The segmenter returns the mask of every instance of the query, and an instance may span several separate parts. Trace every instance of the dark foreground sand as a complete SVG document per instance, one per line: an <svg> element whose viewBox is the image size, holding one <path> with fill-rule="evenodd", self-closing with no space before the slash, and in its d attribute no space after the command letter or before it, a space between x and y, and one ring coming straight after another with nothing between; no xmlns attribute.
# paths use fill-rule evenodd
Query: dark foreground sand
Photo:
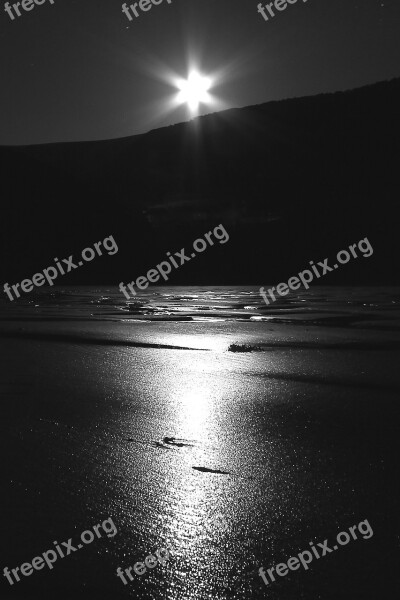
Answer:
<svg viewBox="0 0 400 600"><path fill-rule="evenodd" d="M398 466L400 395L399 347L396 335L334 330L313 327L312 331L281 325L268 334L269 346L258 352L233 354L225 351L232 340L256 344L265 339L268 325L176 323L146 325L100 324L2 325L4 336L0 343L1 377L2 522L2 568L15 568L53 547L53 541L79 540L80 533L111 517L119 533L98 540L54 564L52 572L46 568L11 586L3 576L0 583L0 599L111 600L122 598L196 600L227 598L318 599L393 599L398 592L400 547ZM260 565L267 569L309 547L309 541L333 543L337 534L367 518L375 534L368 541L361 538L311 564L308 572L300 568L266 587L258 573ZM170 549L170 560L123 586L115 570L131 566L163 546ZM126 346L128 340L209 350L185 350ZM115 340L108 346L95 341L100 339Z"/></svg>

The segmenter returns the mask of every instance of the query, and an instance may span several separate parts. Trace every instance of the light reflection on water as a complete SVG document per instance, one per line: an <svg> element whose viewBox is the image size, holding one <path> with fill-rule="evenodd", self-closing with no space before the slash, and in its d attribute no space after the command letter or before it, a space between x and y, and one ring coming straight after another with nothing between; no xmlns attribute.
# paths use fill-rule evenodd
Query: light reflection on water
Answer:
<svg viewBox="0 0 400 600"><path fill-rule="evenodd" d="M368 383L398 385L392 363L391 342L395 342L399 295L391 301L389 292L360 291L349 297L344 290L336 290L335 296L321 290L273 307L276 319L273 331L268 323L241 320L245 311L254 316L261 310L255 293L237 290L207 294L215 312L230 309L225 322L160 322L124 323L115 297L97 304L94 291L75 296L65 292L58 306L42 305L38 311L14 308L27 319L15 326L16 335L27 330L29 319L43 318L40 328L51 313L50 334L75 330L74 340L24 342L18 348L17 371L22 361L28 386L25 398L30 407L35 393L35 411L26 411L23 433L34 451L43 447L58 469L49 468L41 477L53 494L52 482L65 492L67 507L75 502L85 510L81 530L87 528L88 515L112 515L120 530L106 564L114 580L115 566L129 567L160 547L171 547L171 559L165 564L119 590L138 599L166 597L171 600L202 600L206 598L257 598L266 596L256 569L281 561L292 547L303 548L310 538L325 539L328 525L339 530L353 500L357 470L353 468L352 479L332 466L341 450L331 432L331 416L336 417L341 445L346 418L337 418L358 400L374 402L388 392L387 388L368 390ZM297 325L307 314L314 318L362 315L365 321L329 322L324 329L318 321ZM234 354L226 352L229 342L258 344L267 342L260 352ZM186 302L187 311L195 312L194 301L205 303L200 293L170 296L170 303ZM346 468L352 458L351 441L339 461ZM149 298L149 304L166 304L161 295ZM352 341L366 344L362 351L351 349ZM193 467L230 472L226 474L197 471ZM33 475L42 463L28 461ZM97 342L108 337L114 345L103 346ZM164 345L193 348L189 350L167 349ZM158 342L161 347L147 348L145 342ZM142 347L131 347L128 342L140 340ZM310 348L300 345L303 341L315 344ZM62 526L63 514L55 517ZM96 313L91 322L88 310ZM372 351L379 341L380 352ZM171 313L171 303L163 312ZM323 346L329 340L331 350Z"/></svg>
<svg viewBox="0 0 400 600"><path fill-rule="evenodd" d="M227 505L224 491L227 486L226 476L212 473L202 473L194 470L192 466L205 466L213 469L220 467L219 446L225 442L219 431L219 423L217 416L219 401L223 396L229 394L230 382L214 379L201 371L210 370L210 356L184 357L179 369L174 371L165 394L165 401L168 405L170 427L178 444L185 444L180 448L168 451L172 455L168 479L168 488L175 491L175 502L170 504L168 517L164 523L163 534L169 540L181 583L187 597L191 597L193 585L200 587L210 580L210 563L215 561L215 546L222 541L222 536L225 532L224 516L227 512ZM196 376L187 377L188 371Z"/></svg>
<svg viewBox="0 0 400 600"><path fill-rule="evenodd" d="M152 548L164 546L171 549L171 558L163 571L153 573L158 583L170 598L222 598L232 588L230 597L240 597L241 575L254 567L249 554L242 551L242 543L252 545L271 520L271 515L264 515L262 526L259 521L260 507L265 501L277 503L291 476L290 469L281 456L281 445L274 432L263 440L263 423L259 418L263 408L260 403L269 385L236 375L238 357L230 355L219 356L212 352L182 351L166 351L154 362L147 362L146 379L151 382L151 396L146 397L146 406L135 407L132 424L139 433L144 428L158 445L150 444L135 455L134 464L127 458L124 476L127 481L133 476L142 480L142 493L135 527L142 543ZM140 356L135 353L135 357L119 362L118 378L124 381L125 393L135 398L141 366ZM254 360L251 355L241 359L247 371ZM278 472L286 484L277 491ZM210 472L197 471L192 467L209 468ZM124 412L121 427L125 427L127 416ZM275 519L279 518L279 508L275 507ZM150 577L146 585L152 587Z"/></svg>

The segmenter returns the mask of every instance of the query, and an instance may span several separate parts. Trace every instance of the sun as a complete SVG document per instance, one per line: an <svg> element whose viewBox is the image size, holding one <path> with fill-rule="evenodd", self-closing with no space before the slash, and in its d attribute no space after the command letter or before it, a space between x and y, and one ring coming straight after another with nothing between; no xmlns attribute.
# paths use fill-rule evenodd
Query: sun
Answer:
<svg viewBox="0 0 400 600"><path fill-rule="evenodd" d="M209 104L211 101L211 97L208 92L212 84L211 79L202 75L196 71L192 71L186 80L181 80L177 82L177 86L180 91L177 99L180 104L186 103L191 112L194 113L198 110L200 103Z"/></svg>

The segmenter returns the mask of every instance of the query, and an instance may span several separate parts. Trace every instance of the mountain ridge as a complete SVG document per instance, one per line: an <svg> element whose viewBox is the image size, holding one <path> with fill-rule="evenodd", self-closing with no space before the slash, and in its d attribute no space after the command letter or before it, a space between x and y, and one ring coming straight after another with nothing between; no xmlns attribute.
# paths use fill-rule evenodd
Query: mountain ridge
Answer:
<svg viewBox="0 0 400 600"><path fill-rule="evenodd" d="M400 103L400 78L351 90L276 101L214 113L135 136L105 140L0 147L2 209L1 242L3 277L14 281L51 264L53 256L68 256L107 235L114 235L122 248L113 260L95 261L68 279L73 284L132 279L136 271L144 272L162 260L166 250L178 250L220 223L230 230L231 241L223 247L207 251L187 268L176 271L174 283L256 283L284 278L306 267L309 260L321 259L369 235L378 245L377 253L364 264L355 262L332 274L329 283L397 282L386 256L398 256L394 223L399 187L400 127L397 114ZM275 258L266 265L262 257L264 251Z"/></svg>

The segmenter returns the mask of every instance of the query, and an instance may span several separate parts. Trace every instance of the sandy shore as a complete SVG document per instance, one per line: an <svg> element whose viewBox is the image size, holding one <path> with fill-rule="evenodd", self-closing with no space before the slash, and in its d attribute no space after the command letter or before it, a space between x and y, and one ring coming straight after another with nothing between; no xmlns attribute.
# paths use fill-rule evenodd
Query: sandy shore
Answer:
<svg viewBox="0 0 400 600"><path fill-rule="evenodd" d="M51 548L54 540L65 541L111 516L119 532L113 539L101 539L57 563L51 572L46 568L11 586L2 580L2 590L11 598L166 598L174 599L238 598L294 598L376 598L379 590L393 586L398 552L398 485L395 480L400 382L395 336L356 332L343 350L338 330L304 330L282 325L269 335L269 349L248 353L225 352L233 339L255 344L266 334L246 324L224 324L160 324L141 329L118 324L49 326L13 323L2 327L9 332L1 343L3 412L1 438L5 460L3 490L5 536L8 540L2 566L16 567ZM266 588L258 573L260 565L267 569L307 548L310 541L321 542L367 518L375 533L371 539L355 541L333 555L314 562L308 571L295 571ZM115 570L131 566L162 547L170 548L170 560L124 586ZM125 343L131 339L160 347L132 347ZM98 338L115 340L115 345L95 343ZM207 349L177 350L164 345Z"/></svg>

